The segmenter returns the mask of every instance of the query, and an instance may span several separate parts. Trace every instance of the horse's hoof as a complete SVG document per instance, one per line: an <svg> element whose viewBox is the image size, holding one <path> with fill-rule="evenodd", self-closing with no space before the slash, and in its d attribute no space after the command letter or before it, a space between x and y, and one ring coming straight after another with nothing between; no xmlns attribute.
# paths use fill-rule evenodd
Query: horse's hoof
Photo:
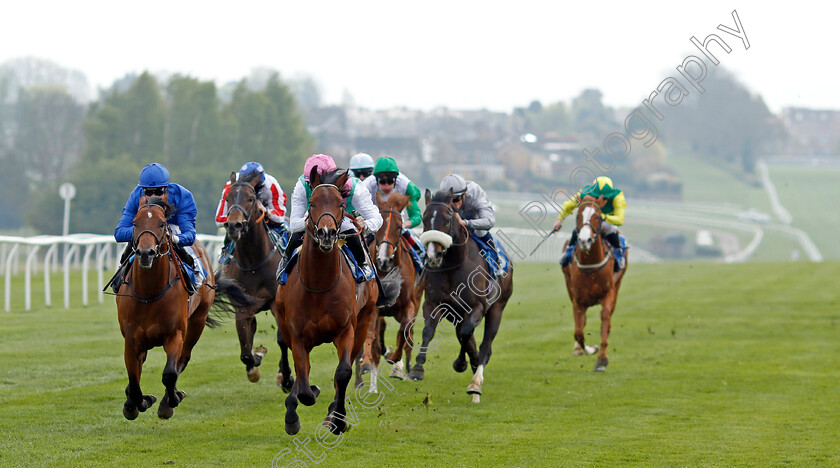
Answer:
<svg viewBox="0 0 840 468"><path fill-rule="evenodd" d="M143 401L140 406L139 411L144 412L154 404L157 400L155 396L153 395L143 395Z"/></svg>
<svg viewBox="0 0 840 468"><path fill-rule="evenodd" d="M480 403L480 394L473 394L472 397L472 403Z"/></svg>
<svg viewBox="0 0 840 468"><path fill-rule="evenodd" d="M460 373L464 372L467 368L467 363L466 359L463 359L459 357L453 363L453 368L456 372Z"/></svg>
<svg viewBox="0 0 840 468"><path fill-rule="evenodd" d="M128 405L124 405L123 409L123 413L124 417L128 420L134 420L138 417L139 413L139 411L137 407L133 405L129 407Z"/></svg>
<svg viewBox="0 0 840 468"><path fill-rule="evenodd" d="M288 435L293 435L297 434L300 430L301 428L301 424L299 419L298 419L293 423L289 424L291 423L286 422L285 425L285 431L286 431Z"/></svg>
<svg viewBox="0 0 840 468"><path fill-rule="evenodd" d="M317 385L311 385L310 388L311 392L312 391L316 399L320 394L321 390L320 389Z"/></svg>
<svg viewBox="0 0 840 468"><path fill-rule="evenodd" d="M267 354L267 348L263 346L260 346L253 350L253 354L255 361L255 366L259 366L263 357Z"/></svg>
<svg viewBox="0 0 840 468"><path fill-rule="evenodd" d="M369 363L364 363L361 367L360 373L364 375L365 374L372 372L375 368L373 364Z"/></svg>
<svg viewBox="0 0 840 468"><path fill-rule="evenodd" d="M424 370L418 370L414 369L409 372L408 378L413 381L420 381L424 380Z"/></svg>
<svg viewBox="0 0 840 468"><path fill-rule="evenodd" d="M247 377L250 382L254 383L259 382L260 378L260 371L258 367L254 367L249 370L247 370Z"/></svg>
<svg viewBox="0 0 840 468"><path fill-rule="evenodd" d="M167 419L171 418L174 414L174 409L168 405L168 399L165 395L159 406L158 411L158 417L161 419Z"/></svg>
<svg viewBox="0 0 840 468"><path fill-rule="evenodd" d="M405 380L406 379L406 375L404 371L399 367L395 366L388 377L397 379L401 380Z"/></svg>
<svg viewBox="0 0 840 468"><path fill-rule="evenodd" d="M594 370L596 372L603 372L605 371L608 364L608 359L606 358L598 358L595 365Z"/></svg>
<svg viewBox="0 0 840 468"><path fill-rule="evenodd" d="M275 380L277 386L280 386L283 393L290 393L292 387L294 383L294 377L290 376L286 379L284 379L282 373L278 373Z"/></svg>
<svg viewBox="0 0 840 468"><path fill-rule="evenodd" d="M474 395L480 395L482 394L481 387L480 385L470 384L467 389L467 394Z"/></svg>

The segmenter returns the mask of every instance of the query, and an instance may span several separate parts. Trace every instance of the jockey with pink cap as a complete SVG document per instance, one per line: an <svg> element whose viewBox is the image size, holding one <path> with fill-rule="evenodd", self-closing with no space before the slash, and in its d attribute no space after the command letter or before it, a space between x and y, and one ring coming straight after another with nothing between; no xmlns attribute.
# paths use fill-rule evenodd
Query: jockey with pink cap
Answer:
<svg viewBox="0 0 840 468"><path fill-rule="evenodd" d="M308 211L308 200L313 188L309 184L309 175L312 169L316 166L319 174L327 173L338 169L332 157L322 154L316 154L307 159L304 166L304 173L297 181L291 197L290 216L290 228L292 235L285 251L278 270L278 277L294 250L302 244L305 231ZM361 228L375 233L381 226L383 221L378 209L373 203L368 189L355 178L348 178L342 191L346 201L346 212L351 213L356 212L357 216L354 221L346 217L341 221L340 233L355 233ZM360 236L347 237L347 243L357 262L363 269L367 279L371 279L371 270L365 259L364 250Z"/></svg>

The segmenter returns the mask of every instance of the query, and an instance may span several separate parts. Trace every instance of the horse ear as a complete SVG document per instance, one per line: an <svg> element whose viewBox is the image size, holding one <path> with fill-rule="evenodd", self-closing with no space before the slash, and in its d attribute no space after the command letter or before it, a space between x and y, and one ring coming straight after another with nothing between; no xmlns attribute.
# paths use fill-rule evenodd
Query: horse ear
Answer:
<svg viewBox="0 0 840 468"><path fill-rule="evenodd" d="M430 189L427 188L425 191L425 202L427 206L431 201L431 193Z"/></svg>
<svg viewBox="0 0 840 468"><path fill-rule="evenodd" d="M236 174L235 172L231 172L230 179L231 184L235 183L236 181Z"/></svg>
<svg viewBox="0 0 840 468"><path fill-rule="evenodd" d="M341 174L336 180L335 185L341 190L343 190L343 188L346 183L349 176L347 169L340 173Z"/></svg>
<svg viewBox="0 0 840 468"><path fill-rule="evenodd" d="M375 197L377 206L381 207L383 203L380 192L377 191Z"/></svg>
<svg viewBox="0 0 840 468"><path fill-rule="evenodd" d="M315 165L317 166L313 166L309 174L310 186L314 188L315 187L319 185L320 185L320 176L317 170L319 166Z"/></svg>
<svg viewBox="0 0 840 468"><path fill-rule="evenodd" d="M401 211L406 208L410 200L410 197L406 195L397 194L393 194L397 197L396 198L395 202L397 210L395 211Z"/></svg>
<svg viewBox="0 0 840 468"><path fill-rule="evenodd" d="M449 191L449 200L451 203L451 201L454 197L454 190L450 187L448 191Z"/></svg>

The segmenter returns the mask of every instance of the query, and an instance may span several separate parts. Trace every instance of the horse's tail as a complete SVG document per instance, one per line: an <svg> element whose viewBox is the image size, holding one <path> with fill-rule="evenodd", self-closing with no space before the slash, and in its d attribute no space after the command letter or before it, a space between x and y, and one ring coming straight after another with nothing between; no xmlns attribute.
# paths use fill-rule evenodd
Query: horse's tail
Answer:
<svg viewBox="0 0 840 468"><path fill-rule="evenodd" d="M387 297L387 301L380 306L388 307L394 304L399 296L402 288L403 278L399 268L393 268L386 274L380 278L380 281L383 291L380 291L380 295Z"/></svg>
<svg viewBox="0 0 840 468"><path fill-rule="evenodd" d="M213 315L208 315L207 324L210 328L214 328L222 324L223 318L236 314L236 309L250 309L254 307L259 303L258 299L246 293L243 287L236 281L217 274L215 287L216 291L214 301L211 308Z"/></svg>

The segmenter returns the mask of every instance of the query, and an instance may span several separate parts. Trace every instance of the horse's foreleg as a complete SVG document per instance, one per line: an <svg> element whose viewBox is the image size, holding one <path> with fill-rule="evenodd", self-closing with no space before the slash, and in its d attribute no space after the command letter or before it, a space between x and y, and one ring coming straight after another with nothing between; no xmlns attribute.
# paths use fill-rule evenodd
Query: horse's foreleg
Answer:
<svg viewBox="0 0 840 468"><path fill-rule="evenodd" d="M143 395L140 385L140 381L142 370L142 365L145 360L146 355L146 351L137 351L133 343L127 338L125 343L124 358L129 381L127 386L125 392L127 398L124 404L123 411L124 416L129 420L133 420L137 418L138 414L147 410L156 400L155 395Z"/></svg>
<svg viewBox="0 0 840 468"><path fill-rule="evenodd" d="M362 360L361 372L366 373L370 372L378 365L380 353L380 346L381 342L378 338L377 330L379 321L378 318L374 320L370 320L366 335L365 336L362 352L363 359Z"/></svg>
<svg viewBox="0 0 840 468"><path fill-rule="evenodd" d="M602 303L601 316L601 337L600 348L594 370L597 371L605 371L608 364L607 350L608 344L608 338L611 327L611 318L615 305L617 297L616 298L615 288L607 297L606 297Z"/></svg>
<svg viewBox="0 0 840 468"><path fill-rule="evenodd" d="M347 430L345 401L346 397L346 389L352 376L352 370L350 362L356 334L351 326L345 331L335 342L339 358L339 363L336 369L334 377L335 398L329 407L327 416L324 422L334 434L341 434ZM376 378L375 373L372 378Z"/></svg>
<svg viewBox="0 0 840 468"><path fill-rule="evenodd" d="M586 308L573 301L573 315L575 324L574 339L575 340L574 355L579 356L585 354L589 354L584 339L584 330L586 323Z"/></svg>
<svg viewBox="0 0 840 468"><path fill-rule="evenodd" d="M467 366L466 357L469 356L469 363L474 373L480 363L474 335L474 331L478 323L481 319L481 314L473 312L467 315L466 320L461 321L456 327L457 336L461 346L458 357L453 363L453 367L456 372L464 372Z"/></svg>
<svg viewBox="0 0 840 468"><path fill-rule="evenodd" d="M177 368L178 376L182 373L191 358L191 352L202 334L206 324L207 315L209 311L210 303L199 305L195 312L189 317L186 334Z"/></svg>
<svg viewBox="0 0 840 468"><path fill-rule="evenodd" d="M165 341L163 346L167 356L166 364L163 371L162 382L165 387L165 394L158 408L158 416L163 419L168 419L173 415L174 411L173 409L178 406L185 393L177 391L176 385L179 373L178 367L184 343L183 335L181 331L177 331Z"/></svg>
<svg viewBox="0 0 840 468"><path fill-rule="evenodd" d="M409 379L414 380L424 380L424 365L426 361L426 353L438 345L440 338L435 339L436 329L443 314L439 314L435 317L430 316L433 308L429 301L423 303L424 325L422 337L422 345L419 349L415 348L417 353L416 362L409 374Z"/></svg>
<svg viewBox="0 0 840 468"><path fill-rule="evenodd" d="M289 348L284 339L280 329L278 326L277 335L277 342L281 352L281 357L278 366L278 373L276 377L276 384L281 387L282 391L285 393L289 393L294 383L294 378L291 374L291 369L289 364L288 353Z"/></svg>
<svg viewBox="0 0 840 468"><path fill-rule="evenodd" d="M246 367L247 376L249 381L254 382L258 382L260 378L259 368L257 369L261 360L261 356L255 356L253 350L253 340L256 329L256 319L253 315L243 316L242 311L237 311L237 315L235 320L237 333L239 339L241 352L240 359Z"/></svg>

